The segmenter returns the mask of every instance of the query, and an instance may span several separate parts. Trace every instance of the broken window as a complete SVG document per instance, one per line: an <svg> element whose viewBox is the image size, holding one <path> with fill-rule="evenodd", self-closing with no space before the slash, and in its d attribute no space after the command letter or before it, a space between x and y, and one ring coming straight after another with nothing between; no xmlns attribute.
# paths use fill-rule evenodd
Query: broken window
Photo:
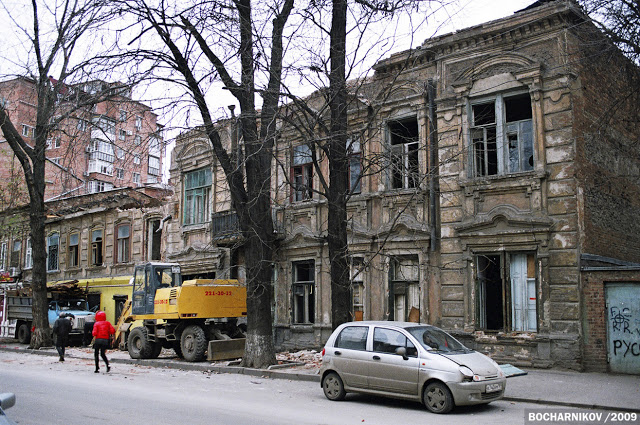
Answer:
<svg viewBox="0 0 640 425"><path fill-rule="evenodd" d="M154 219L148 221L147 227L148 231L147 243L148 249L147 249L149 261L161 261L161 242L162 230L160 226L161 221L158 219Z"/></svg>
<svg viewBox="0 0 640 425"><path fill-rule="evenodd" d="M14 240L13 243L13 247L10 260L10 267L14 267L17 268L20 266L20 262L21 248L22 244L21 240Z"/></svg>
<svg viewBox="0 0 640 425"><path fill-rule="evenodd" d="M210 221L210 212L212 177L211 169L207 167L184 174L184 195L183 224L188 225L204 223Z"/></svg>
<svg viewBox="0 0 640 425"><path fill-rule="evenodd" d="M91 231L91 266L101 266L103 263L103 229L96 229Z"/></svg>
<svg viewBox="0 0 640 425"><path fill-rule="evenodd" d="M293 279L292 290L293 300L292 304L293 324L307 324L314 323L315 309L315 261L302 261L293 264Z"/></svg>
<svg viewBox="0 0 640 425"><path fill-rule="evenodd" d="M125 224L121 224L116 227L116 263L126 263L130 261L130 233L131 229L130 224L126 223Z"/></svg>
<svg viewBox="0 0 640 425"><path fill-rule="evenodd" d="M418 158L419 144L419 129L416 117L404 120L390 121L388 127L390 158L389 164L390 168L389 172L391 189L395 189L416 188L419 184L419 162Z"/></svg>
<svg viewBox="0 0 640 425"><path fill-rule="evenodd" d="M476 256L477 278L477 328L487 330L526 331L537 332L536 286L535 257L534 253L501 253Z"/></svg>
<svg viewBox="0 0 640 425"><path fill-rule="evenodd" d="M68 250L68 267L79 267L79 233L75 232L69 235Z"/></svg>
<svg viewBox="0 0 640 425"><path fill-rule="evenodd" d="M351 281L352 303L352 320L356 321L360 321L364 320L364 280L363 282L364 274L364 262L362 258L352 258L351 265Z"/></svg>
<svg viewBox="0 0 640 425"><path fill-rule="evenodd" d="M293 184L293 192L292 197L294 202L312 199L313 195L313 161L311 148L307 145L294 146L293 153L291 176Z"/></svg>
<svg viewBox="0 0 640 425"><path fill-rule="evenodd" d="M54 271L58 270L58 264L59 242L59 233L55 232L47 237L47 271Z"/></svg>
<svg viewBox="0 0 640 425"><path fill-rule="evenodd" d="M475 176L501 175L511 173L533 170L534 163L533 146L532 111L530 97L528 93L509 96L499 95L494 99L471 104L471 135L473 170Z"/></svg>
<svg viewBox="0 0 640 425"><path fill-rule="evenodd" d="M390 277L389 304L390 320L409 321L409 318L416 319L416 314L419 318L420 307L419 286L419 264L417 256L399 256L391 259L390 268Z"/></svg>
<svg viewBox="0 0 640 425"><path fill-rule="evenodd" d="M351 193L356 194L361 192L362 164L361 149L360 140L356 137L348 138L347 145L347 151L349 159L349 180Z"/></svg>

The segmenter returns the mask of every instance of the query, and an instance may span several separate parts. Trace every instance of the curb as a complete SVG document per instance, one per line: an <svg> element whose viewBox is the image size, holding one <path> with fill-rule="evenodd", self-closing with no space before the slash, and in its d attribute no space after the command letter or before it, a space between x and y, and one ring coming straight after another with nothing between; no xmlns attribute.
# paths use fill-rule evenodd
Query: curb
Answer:
<svg viewBox="0 0 640 425"><path fill-rule="evenodd" d="M209 364L195 363L186 362L167 359L163 360L137 359L120 359L114 358L109 360L112 363L138 365L161 368L187 370L188 371L199 371L213 373L217 373L240 374L250 376L254 376L271 379L285 379L302 381L320 383L321 377L317 373L290 373L277 370L247 368L238 366L217 366ZM592 404L560 401L509 396L504 396L502 400L514 402L518 402L529 403L552 406L558 406L576 408L640 413L640 409ZM13 348L0 346L0 351L13 352L23 352L29 354L49 356L58 356L57 352L35 350L27 348ZM88 360L87 358L78 356L68 355L67 358L82 359Z"/></svg>

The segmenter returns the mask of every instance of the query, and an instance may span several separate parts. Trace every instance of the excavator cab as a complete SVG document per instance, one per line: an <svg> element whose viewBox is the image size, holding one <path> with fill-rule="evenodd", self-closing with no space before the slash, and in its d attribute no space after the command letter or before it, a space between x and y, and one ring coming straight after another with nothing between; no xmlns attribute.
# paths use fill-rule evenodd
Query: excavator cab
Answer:
<svg viewBox="0 0 640 425"><path fill-rule="evenodd" d="M154 314L154 301L157 289L176 287L182 286L180 266L178 264L164 263L148 263L135 267L133 281L133 294L132 299L133 303L132 314Z"/></svg>

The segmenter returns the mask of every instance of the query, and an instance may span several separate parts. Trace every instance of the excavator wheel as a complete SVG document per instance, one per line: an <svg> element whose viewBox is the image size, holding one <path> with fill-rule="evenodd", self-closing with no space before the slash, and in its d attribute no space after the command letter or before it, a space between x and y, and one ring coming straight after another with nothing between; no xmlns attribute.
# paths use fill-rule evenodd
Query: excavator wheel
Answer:
<svg viewBox="0 0 640 425"><path fill-rule="evenodd" d="M163 348L163 344L160 342L156 341L155 343L151 343L152 345L152 350L151 354L149 358L154 359L158 358Z"/></svg>
<svg viewBox="0 0 640 425"><path fill-rule="evenodd" d="M181 349L185 360L191 362L195 362L204 360L205 355L207 348L207 341L204 330L198 325L190 325L185 328L181 337Z"/></svg>
<svg viewBox="0 0 640 425"><path fill-rule="evenodd" d="M147 329L142 326L141 327L137 327L131 330L128 337L128 351L132 359L145 359L150 358L153 353L153 344L149 341Z"/></svg>

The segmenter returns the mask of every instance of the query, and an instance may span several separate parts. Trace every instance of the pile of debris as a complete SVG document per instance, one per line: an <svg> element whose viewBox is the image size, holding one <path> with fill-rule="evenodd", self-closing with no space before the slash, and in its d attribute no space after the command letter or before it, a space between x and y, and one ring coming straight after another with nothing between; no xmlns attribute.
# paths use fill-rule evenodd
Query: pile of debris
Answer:
<svg viewBox="0 0 640 425"><path fill-rule="evenodd" d="M303 350L295 352L280 352L276 354L276 359L279 364L293 363L300 364L304 364L305 367L310 368L319 368L322 361L322 354L314 350Z"/></svg>

